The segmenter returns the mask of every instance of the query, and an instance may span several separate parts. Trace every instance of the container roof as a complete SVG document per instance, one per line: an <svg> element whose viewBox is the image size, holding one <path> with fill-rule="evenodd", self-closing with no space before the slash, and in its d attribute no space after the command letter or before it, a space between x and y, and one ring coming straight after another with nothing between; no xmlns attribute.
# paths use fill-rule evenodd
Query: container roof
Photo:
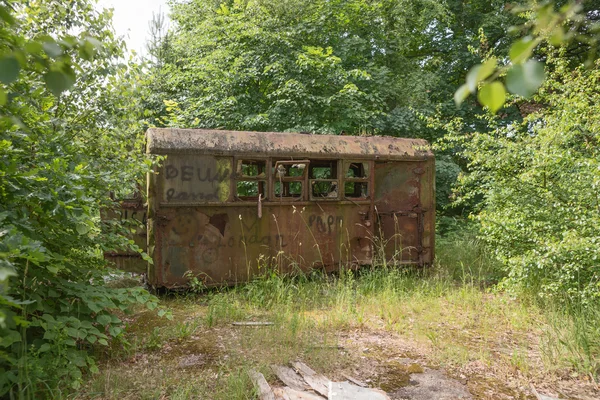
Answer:
<svg viewBox="0 0 600 400"><path fill-rule="evenodd" d="M373 158L403 160L421 160L433 157L428 142L422 139L413 139L384 136L356 136L269 132L230 131L222 130L151 128L146 132L147 152L154 154L207 154L266 157L264 156L323 158Z"/></svg>

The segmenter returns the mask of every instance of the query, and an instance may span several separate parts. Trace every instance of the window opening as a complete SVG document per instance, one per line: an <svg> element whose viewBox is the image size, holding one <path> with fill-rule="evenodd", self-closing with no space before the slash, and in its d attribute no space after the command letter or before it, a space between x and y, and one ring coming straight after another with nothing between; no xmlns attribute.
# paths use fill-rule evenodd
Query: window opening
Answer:
<svg viewBox="0 0 600 400"><path fill-rule="evenodd" d="M237 165L237 175L240 177L253 177L257 178L259 177L266 178L266 161L260 160L238 160Z"/></svg>
<svg viewBox="0 0 600 400"><path fill-rule="evenodd" d="M357 198L361 198L365 199L369 197L368 186L368 182L345 182L345 186L344 193L345 197Z"/></svg>
<svg viewBox="0 0 600 400"><path fill-rule="evenodd" d="M332 200L339 199L339 180L337 179L338 175L338 160L312 160L309 167L310 187L310 191L311 199L328 200Z"/></svg>
<svg viewBox="0 0 600 400"><path fill-rule="evenodd" d="M274 183L274 193L276 197L302 197L302 182L280 182L278 181Z"/></svg>
<svg viewBox="0 0 600 400"><path fill-rule="evenodd" d="M262 199L265 199L267 183L266 178L266 160L238 160L236 167L236 181L235 185L236 193L236 197L240 200L258 200L260 194Z"/></svg>
<svg viewBox="0 0 600 400"><path fill-rule="evenodd" d="M350 162L346 171L346 178L368 178L369 176L368 171L369 173L369 167L368 163L362 162Z"/></svg>
<svg viewBox="0 0 600 400"><path fill-rule="evenodd" d="M369 162L345 162L345 168L344 196L348 198L361 199L365 199L369 198Z"/></svg>
<svg viewBox="0 0 600 400"><path fill-rule="evenodd" d="M273 194L276 199L289 198L296 200L301 200L304 196L304 184L309 162L308 160L284 160L280 161L275 161L273 165Z"/></svg>

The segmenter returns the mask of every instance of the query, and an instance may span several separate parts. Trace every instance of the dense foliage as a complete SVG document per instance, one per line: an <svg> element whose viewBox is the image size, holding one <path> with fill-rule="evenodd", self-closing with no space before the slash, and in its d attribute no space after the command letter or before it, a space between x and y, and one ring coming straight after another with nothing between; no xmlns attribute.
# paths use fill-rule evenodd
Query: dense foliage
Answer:
<svg viewBox="0 0 600 400"><path fill-rule="evenodd" d="M522 124L496 125L495 129L467 136L454 136L464 147L462 154L467 160L470 173L462 176L461 183L462 200L480 200L477 218L481 223L481 235L489 244L505 267L508 274L507 287L517 287L542 296L585 303L597 301L600 295L600 137L600 63L592 69L577 68L571 71L567 66L568 60L563 57L552 59L553 74L535 98L539 110L529 115Z"/></svg>
<svg viewBox="0 0 600 400"><path fill-rule="evenodd" d="M150 162L144 159L140 146L136 71L122 63L124 43L113 36L109 12L98 12L89 1L0 1L0 280L3 284L0 289L0 398L9 392L22 398L59 396L61 389L79 387L83 368L95 368L88 350L120 336L124 324L118 315L136 302L155 306L157 300L141 289L110 289L104 286L105 267L102 255L104 250L129 244L118 233L119 224L106 221L104 229L100 226L99 209L113 207L109 192L132 191L135 187L135 176L142 176Z"/></svg>
<svg viewBox="0 0 600 400"><path fill-rule="evenodd" d="M289 0L277 1L195 1L174 3L171 17L178 28L168 39L168 50L161 53L152 81L156 97L147 105L160 116L167 117L162 100L171 100L171 116L157 123L186 126L270 131L307 131L321 133L382 133L396 135L409 131L416 135L423 135L423 124L415 113L415 109L424 111L433 108L428 95L438 83L438 75L419 67L428 56L419 50L423 43L434 41L436 31L427 29L445 20L444 9L438 2L428 0L410 1L362 1Z"/></svg>

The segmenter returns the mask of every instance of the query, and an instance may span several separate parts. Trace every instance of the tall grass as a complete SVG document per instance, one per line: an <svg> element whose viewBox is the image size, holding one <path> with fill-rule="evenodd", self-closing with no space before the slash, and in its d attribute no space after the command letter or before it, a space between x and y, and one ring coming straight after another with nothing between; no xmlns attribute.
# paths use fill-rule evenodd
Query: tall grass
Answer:
<svg viewBox="0 0 600 400"><path fill-rule="evenodd" d="M474 228L464 225L437 238L437 254L435 264L429 267L395 267L388 265L365 268L357 271L344 269L333 275L315 271L288 276L267 268L261 269L262 273L246 284L210 293L207 325L214 326L250 316L274 318L281 324L293 328L298 332L313 328L316 322L325 330L369 327L369 321L375 317L383 320L386 329L403 334L410 334L440 348L442 356L454 361L469 358L465 349L454 346L451 342L470 338L452 338L451 333L432 329L442 315L448 323L475 329L474 335L484 342L475 350L486 360L491 356L492 341L498 341L496 330L515 330L523 333L541 330L540 348L549 371L559 366L597 377L600 364L600 307L568 307L541 303L528 297L514 298L501 292L496 285L503 277L501 266L478 239ZM513 363L527 369L519 352L512 354Z"/></svg>
<svg viewBox="0 0 600 400"><path fill-rule="evenodd" d="M229 342L226 359L222 359L216 370L191 376L194 386L176 384L165 377L147 390L150 399L158 393L170 393L173 399L207 394L216 399L252 398L251 385L246 373L249 368L261 370L269 378L269 364L286 364L299 357L324 374L342 368L347 359L336 350L341 331L356 332L386 331L416 344L434 364L463 365L476 360L493 366L494 370L517 371L527 379L560 369L585 374L596 380L600 363L600 307L544 304L526 297L516 298L500 290L496 284L503 276L499 265L476 237L475 231L466 225L437 237L437 257L434 265L427 267L395 267L388 264L357 270L341 269L333 275L316 270L306 273L283 274L279 268L262 265L258 274L250 282L229 288L211 289L169 302L179 317L169 326L162 326L144 334L146 343L139 345L151 352L159 351L165 341L175 347L195 335L210 343L216 343L215 336L231 330L230 322L249 320L273 322L273 327L234 329L235 345ZM97 387L106 393L106 382L99 380ZM129 393L133 393L135 385L123 382ZM543 360L541 371L535 354L541 353ZM116 390L110 398L120 398ZM216 385L212 376L218 376Z"/></svg>

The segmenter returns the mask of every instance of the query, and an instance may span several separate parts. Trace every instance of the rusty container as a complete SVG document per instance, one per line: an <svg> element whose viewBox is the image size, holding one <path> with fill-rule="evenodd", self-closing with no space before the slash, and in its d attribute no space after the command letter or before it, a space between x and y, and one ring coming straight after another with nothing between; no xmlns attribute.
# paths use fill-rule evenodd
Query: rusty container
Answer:
<svg viewBox="0 0 600 400"><path fill-rule="evenodd" d="M183 288L193 276L208 286L233 284L244 281L269 268L284 273L293 273L318 268L328 271L370 265L431 264L434 255L435 199L434 157L425 140L388 137L372 137L187 129L149 129L147 133L147 153L167 156L148 178L147 251L154 261L148 268L148 281L153 287Z"/></svg>
<svg viewBox="0 0 600 400"><path fill-rule="evenodd" d="M101 218L105 221L118 221L130 231L128 238L141 250L146 251L147 241L147 234L146 230L147 222L147 205L144 204L140 193L136 193L128 198L118 202L118 206L113 209L105 209L101 211ZM140 253L127 249L118 249L110 251L105 251L104 254L105 259L111 262L113 266L124 271L140 274L146 273L148 268L147 262L141 257Z"/></svg>

